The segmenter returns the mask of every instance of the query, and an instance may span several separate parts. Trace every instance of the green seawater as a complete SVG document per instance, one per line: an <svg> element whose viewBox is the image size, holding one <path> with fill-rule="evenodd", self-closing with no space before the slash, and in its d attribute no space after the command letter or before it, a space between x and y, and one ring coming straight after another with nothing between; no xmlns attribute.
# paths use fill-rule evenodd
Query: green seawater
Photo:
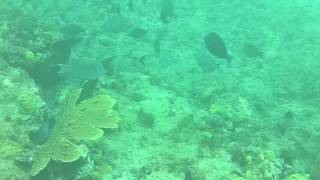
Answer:
<svg viewBox="0 0 320 180"><path fill-rule="evenodd" d="M241 0L55 0L0 0L0 180L178 180L320 180L320 2L313 0Z"/></svg>

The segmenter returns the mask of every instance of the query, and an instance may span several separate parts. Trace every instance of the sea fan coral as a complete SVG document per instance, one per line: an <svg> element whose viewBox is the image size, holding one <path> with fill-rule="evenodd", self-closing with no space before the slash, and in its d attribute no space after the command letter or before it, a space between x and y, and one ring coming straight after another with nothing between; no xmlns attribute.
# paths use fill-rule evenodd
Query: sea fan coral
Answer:
<svg viewBox="0 0 320 180"><path fill-rule="evenodd" d="M95 140L102 136L103 132L102 128L117 128L120 119L118 113L113 108L115 101L109 96L105 94L101 94L89 99L83 101L76 105L77 100L78 100L81 89L76 89L71 91L66 98L64 110L51 135L45 144L39 147L36 152L31 170L31 174L33 177L46 167L48 163L51 159L62 162L71 162L76 160L81 156L82 150L81 145L75 144L75 141L88 140Z"/></svg>

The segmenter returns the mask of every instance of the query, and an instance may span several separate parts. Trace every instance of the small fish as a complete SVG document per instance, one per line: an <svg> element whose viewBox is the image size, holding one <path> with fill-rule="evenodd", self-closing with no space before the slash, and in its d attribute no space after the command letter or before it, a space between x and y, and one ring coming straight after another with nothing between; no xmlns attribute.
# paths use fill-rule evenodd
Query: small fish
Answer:
<svg viewBox="0 0 320 180"><path fill-rule="evenodd" d="M261 58L263 57L263 53L255 46L252 44L248 43L243 46L243 51L246 56L250 58Z"/></svg>
<svg viewBox="0 0 320 180"><path fill-rule="evenodd" d="M135 27L137 28L134 28L130 31L129 36L135 39L139 39L145 37L147 33L147 30L139 27Z"/></svg>
<svg viewBox="0 0 320 180"><path fill-rule="evenodd" d="M153 48L156 54L159 55L161 50L161 40L156 38L156 39L153 40Z"/></svg>
<svg viewBox="0 0 320 180"><path fill-rule="evenodd" d="M139 63L143 65L144 67L146 64L146 55L144 55L138 59Z"/></svg>
<svg viewBox="0 0 320 180"><path fill-rule="evenodd" d="M128 5L128 7L130 11L134 11L134 7L133 2L132 0L129 0Z"/></svg>
<svg viewBox="0 0 320 180"><path fill-rule="evenodd" d="M105 71L106 74L111 76L112 74L113 76L114 71L114 67L113 63L115 58L116 58L116 56L112 56L108 58L101 62Z"/></svg>
<svg viewBox="0 0 320 180"><path fill-rule="evenodd" d="M196 61L199 66L203 71L203 72L208 73L210 73L214 71L219 68L220 64L218 64L215 60L214 62L214 58L206 53L207 52L199 52L196 57Z"/></svg>
<svg viewBox="0 0 320 180"><path fill-rule="evenodd" d="M118 3L114 3L114 1L111 5L111 12L112 12L120 16L121 16L121 5Z"/></svg>
<svg viewBox="0 0 320 180"><path fill-rule="evenodd" d="M204 41L207 49L210 53L211 54L215 56L220 58L225 59L228 61L232 60L231 59L231 57L229 54L225 45L225 44L222 39L218 34L214 32L211 32L204 36Z"/></svg>
<svg viewBox="0 0 320 180"><path fill-rule="evenodd" d="M161 42L165 35L165 32L161 31L157 31L156 34L155 39L153 41L153 48L156 54L159 55L161 51Z"/></svg>
<svg viewBox="0 0 320 180"><path fill-rule="evenodd" d="M176 17L174 11L174 5L172 1L173 0L162 0L162 4L160 14L160 20L165 23L167 24L171 18L175 18Z"/></svg>

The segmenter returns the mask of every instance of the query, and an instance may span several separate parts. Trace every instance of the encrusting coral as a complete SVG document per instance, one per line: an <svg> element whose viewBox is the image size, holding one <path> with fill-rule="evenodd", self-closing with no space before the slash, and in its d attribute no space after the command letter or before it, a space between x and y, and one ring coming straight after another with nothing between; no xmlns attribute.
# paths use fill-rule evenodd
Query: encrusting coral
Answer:
<svg viewBox="0 0 320 180"><path fill-rule="evenodd" d="M16 121L25 121L30 118L31 118L33 114L39 110L39 108L44 106L45 104L40 96L39 88L35 84L24 71L19 68L14 68L8 65L8 64L5 60L0 58L0 115L0 119L1 119L7 116Z"/></svg>
<svg viewBox="0 0 320 180"><path fill-rule="evenodd" d="M45 168L51 159L62 162L71 162L76 160L82 155L82 146L74 143L83 140L95 140L102 136L104 132L103 132L102 128L117 128L120 120L118 113L113 108L115 101L109 96L105 94L100 94L92 98L83 101L78 104L76 104L82 89L75 89L70 92L66 98L64 109L61 116L53 130L51 135L45 144L39 147L36 152L31 170L31 175L34 176L36 175Z"/></svg>

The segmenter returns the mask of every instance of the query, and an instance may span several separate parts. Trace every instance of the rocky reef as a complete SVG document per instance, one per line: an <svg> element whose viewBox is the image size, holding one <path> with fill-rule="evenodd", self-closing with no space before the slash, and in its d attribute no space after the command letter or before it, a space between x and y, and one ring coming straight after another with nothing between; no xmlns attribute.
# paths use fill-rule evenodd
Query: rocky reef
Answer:
<svg viewBox="0 0 320 180"><path fill-rule="evenodd" d="M42 108L46 105L40 96L39 90L32 79L30 79L26 72L18 68L13 68L8 65L5 60L0 58L0 116L1 130L0 134L1 140L1 162L0 171L1 169L0 179L28 179L29 175L29 172L24 170L22 167L31 162L31 151L30 146L32 143L29 136L29 132L37 128L41 122L37 119L37 115Z"/></svg>
<svg viewBox="0 0 320 180"><path fill-rule="evenodd" d="M320 98L319 43L319 2L297 0L289 1L221 1L213 3L208 0L199 1L181 0L143 0L139 1L127 0L107 1L95 0L14 0L10 1L0 0L0 175L0 179L35 180L66 180L75 179L102 180L209 180L213 179L240 180L248 179L277 180L319 180L319 140L320 120L319 107Z"/></svg>

